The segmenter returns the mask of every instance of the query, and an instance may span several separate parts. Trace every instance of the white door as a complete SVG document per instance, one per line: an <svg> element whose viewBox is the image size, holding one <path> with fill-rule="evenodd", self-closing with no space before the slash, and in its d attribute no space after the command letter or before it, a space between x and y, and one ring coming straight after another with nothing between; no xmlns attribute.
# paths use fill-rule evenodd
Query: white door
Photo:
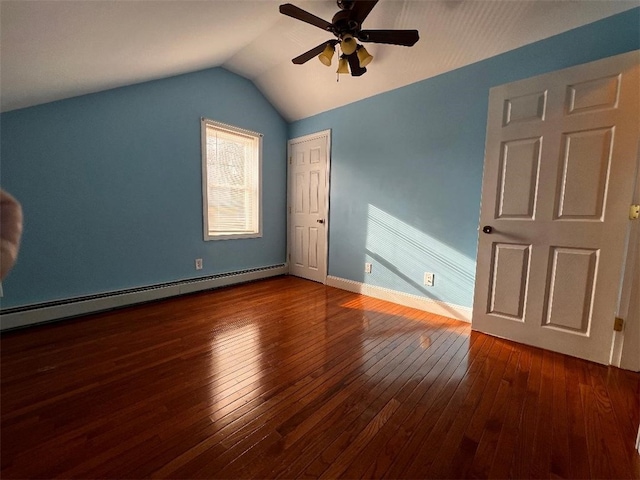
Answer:
<svg viewBox="0 0 640 480"><path fill-rule="evenodd" d="M513 340L605 364L609 363L613 323L618 303L623 257L636 169L639 130L639 55L637 51L494 88L490 91L475 292L472 323L473 329Z"/></svg>
<svg viewBox="0 0 640 480"><path fill-rule="evenodd" d="M318 132L320 133L291 140L288 147L289 165L289 187L288 200L289 222L289 273L294 275L325 284L327 272L328 183L328 163L330 131Z"/></svg>

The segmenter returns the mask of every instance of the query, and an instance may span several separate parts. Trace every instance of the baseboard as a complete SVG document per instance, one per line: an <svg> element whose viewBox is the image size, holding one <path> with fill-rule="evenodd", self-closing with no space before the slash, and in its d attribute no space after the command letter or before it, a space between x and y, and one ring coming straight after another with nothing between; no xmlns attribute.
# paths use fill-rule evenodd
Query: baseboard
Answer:
<svg viewBox="0 0 640 480"><path fill-rule="evenodd" d="M0 312L0 330L6 330L88 314L171 297L195 292L213 289L281 275L288 273L288 266L283 264L274 266L221 274L195 279L96 295L37 305L10 309Z"/></svg>
<svg viewBox="0 0 640 480"><path fill-rule="evenodd" d="M471 323L472 309L444 302L437 301L416 295L409 294L385 288L366 284L359 282L332 276L328 276L326 285L376 298L409 307L452 318Z"/></svg>

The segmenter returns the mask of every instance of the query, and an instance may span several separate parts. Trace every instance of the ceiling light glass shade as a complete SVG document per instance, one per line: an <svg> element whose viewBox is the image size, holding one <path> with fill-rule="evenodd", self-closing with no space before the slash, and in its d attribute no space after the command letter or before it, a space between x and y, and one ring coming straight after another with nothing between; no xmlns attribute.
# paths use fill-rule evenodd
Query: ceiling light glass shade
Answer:
<svg viewBox="0 0 640 480"><path fill-rule="evenodd" d="M335 48L332 44L328 43L323 51L318 57L319 59L324 65L329 66L331 65L332 58L335 52Z"/></svg>
<svg viewBox="0 0 640 480"><path fill-rule="evenodd" d="M339 61L338 66L337 73L340 74L347 74L351 73L349 71L348 62L346 58L347 57L342 56Z"/></svg>
<svg viewBox="0 0 640 480"><path fill-rule="evenodd" d="M364 46L360 45L357 49L357 54L360 66L364 68L365 67L373 60L373 56L370 55L367 51Z"/></svg>
<svg viewBox="0 0 640 480"><path fill-rule="evenodd" d="M355 52L357 47L357 43L353 36L349 34L345 34L342 38L341 43L341 48L342 52L346 55L350 55Z"/></svg>

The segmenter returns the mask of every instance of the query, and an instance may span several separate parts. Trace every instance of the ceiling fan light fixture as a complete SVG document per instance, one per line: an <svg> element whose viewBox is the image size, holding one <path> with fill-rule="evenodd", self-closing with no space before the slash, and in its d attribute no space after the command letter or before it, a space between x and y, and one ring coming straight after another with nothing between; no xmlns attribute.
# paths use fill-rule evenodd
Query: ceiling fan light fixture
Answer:
<svg viewBox="0 0 640 480"><path fill-rule="evenodd" d="M335 48L331 43L327 43L327 44L323 51L318 57L319 59L324 65L329 66L331 65L332 58L335 52Z"/></svg>
<svg viewBox="0 0 640 480"><path fill-rule="evenodd" d="M358 45L357 50L357 54L360 66L363 68L367 66L372 61L374 57L368 53L364 46L360 45Z"/></svg>
<svg viewBox="0 0 640 480"><path fill-rule="evenodd" d="M337 72L339 74L348 74L350 73L347 59L345 55L342 55L339 60Z"/></svg>
<svg viewBox="0 0 640 480"><path fill-rule="evenodd" d="M362 29L362 24L379 0L337 0L340 11L333 16L331 22L325 20L290 3L280 5L279 9L280 13L333 34L337 38L323 42L291 60L294 64L301 65L316 57L326 66L330 66L336 49L336 45L340 44L338 74L350 74L357 78L367 72L366 66L373 60L373 56L362 46L357 41L404 46L413 46L419 39L419 31L394 29L388 30L370 30Z"/></svg>
<svg viewBox="0 0 640 480"><path fill-rule="evenodd" d="M341 44L340 42L342 52L346 55L350 55L355 52L357 47L357 43L351 34L346 34L341 37Z"/></svg>

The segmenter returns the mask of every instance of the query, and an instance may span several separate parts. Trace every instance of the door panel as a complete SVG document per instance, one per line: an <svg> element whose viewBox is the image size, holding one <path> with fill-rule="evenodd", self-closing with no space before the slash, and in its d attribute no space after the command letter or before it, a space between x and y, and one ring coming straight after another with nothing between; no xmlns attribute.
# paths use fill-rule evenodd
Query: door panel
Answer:
<svg viewBox="0 0 640 480"><path fill-rule="evenodd" d="M540 138L533 138L505 143L501 160L500 173L501 177L498 183L500 187L497 218L506 218L533 219L536 192L537 190L540 147Z"/></svg>
<svg viewBox="0 0 640 480"><path fill-rule="evenodd" d="M609 363L613 319L616 313L628 219L637 160L639 131L639 98L638 51L494 88L490 93L480 227L491 226L490 234L480 231L472 327L476 330L603 363Z"/></svg>
<svg viewBox="0 0 640 480"><path fill-rule="evenodd" d="M317 270L319 266L319 233L317 227L310 227L309 230L309 240L308 257L309 259L308 268Z"/></svg>
<svg viewBox="0 0 640 480"><path fill-rule="evenodd" d="M304 227L300 226L294 226L294 232L293 255L293 262L296 267L304 267Z"/></svg>
<svg viewBox="0 0 640 480"><path fill-rule="evenodd" d="M545 305L546 312L544 325L572 332L587 334L592 320L592 306L591 301L597 268L598 250L575 249L552 247L552 254L553 258L550 268L549 291Z"/></svg>
<svg viewBox="0 0 640 480"><path fill-rule="evenodd" d="M568 113L573 114L582 113L595 110L616 108L619 98L620 74L615 75L602 78L598 78L573 85L569 85L568 90Z"/></svg>
<svg viewBox="0 0 640 480"><path fill-rule="evenodd" d="M310 177L309 194L309 213L311 214L320 215L320 205L323 203L320 197L324 192L320 193L320 175L322 172L315 170L309 173Z"/></svg>
<svg viewBox="0 0 640 480"><path fill-rule="evenodd" d="M525 303L526 286L528 281L530 245L500 244L494 244L494 251L490 303L489 312L516 320L522 321Z"/></svg>
<svg viewBox="0 0 640 480"><path fill-rule="evenodd" d="M546 107L547 91L543 91L535 92L523 95L505 99L504 106L504 126L520 122L527 122L539 120L544 120L545 109Z"/></svg>
<svg viewBox="0 0 640 480"><path fill-rule="evenodd" d="M324 283L327 275L327 253L326 249L328 201L328 155L329 131L289 141L289 225L290 233L289 237L290 273L308 279Z"/></svg>
<svg viewBox="0 0 640 480"><path fill-rule="evenodd" d="M608 183L608 174L611 160L612 128L605 128L588 131L567 133L563 135L563 155L561 165L562 173L560 177L557 219L588 219L602 221L605 196L605 187Z"/></svg>

